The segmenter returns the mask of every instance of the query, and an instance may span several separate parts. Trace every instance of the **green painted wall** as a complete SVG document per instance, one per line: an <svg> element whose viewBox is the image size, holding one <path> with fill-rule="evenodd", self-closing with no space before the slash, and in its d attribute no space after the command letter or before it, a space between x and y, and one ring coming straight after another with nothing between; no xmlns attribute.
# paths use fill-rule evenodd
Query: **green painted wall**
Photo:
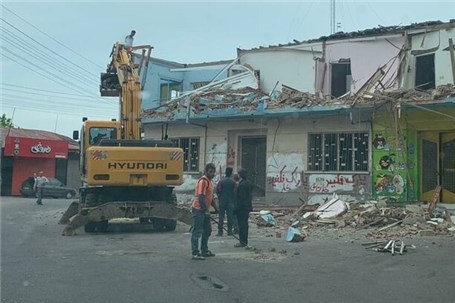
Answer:
<svg viewBox="0 0 455 303"><path fill-rule="evenodd" d="M420 192L420 180L419 167L420 155L419 132L424 131L455 131L455 120L443 114L455 117L455 104L450 107L445 106L440 108L434 107L431 111L420 109L401 109L400 116L398 119L399 123L395 122L393 111L391 106L385 106L379 111L375 112L373 116L372 153L372 166L373 178L372 182L373 198L376 199L385 198L390 201L415 201L419 200ZM402 143L399 142L401 137Z"/></svg>

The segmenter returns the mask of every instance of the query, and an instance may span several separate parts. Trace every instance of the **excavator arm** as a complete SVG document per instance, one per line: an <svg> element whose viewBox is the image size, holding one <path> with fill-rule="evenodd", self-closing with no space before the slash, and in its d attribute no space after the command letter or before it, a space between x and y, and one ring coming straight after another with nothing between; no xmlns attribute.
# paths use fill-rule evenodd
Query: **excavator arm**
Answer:
<svg viewBox="0 0 455 303"><path fill-rule="evenodd" d="M111 54L112 60L107 69L107 72L101 74L101 83L100 88L101 96L119 96L120 112L120 119L122 130L122 134L121 139L134 140L141 140L141 116L142 98L141 93L144 87L152 48L150 45L137 46L127 50L122 43L116 43ZM135 57L140 58L139 64L135 63ZM135 53L135 51L142 51L141 55Z"/></svg>

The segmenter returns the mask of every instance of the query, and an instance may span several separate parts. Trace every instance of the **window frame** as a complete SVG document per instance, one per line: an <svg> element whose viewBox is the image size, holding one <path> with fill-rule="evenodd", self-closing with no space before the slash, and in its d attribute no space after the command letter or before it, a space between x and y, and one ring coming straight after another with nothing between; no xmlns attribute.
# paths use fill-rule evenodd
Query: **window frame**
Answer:
<svg viewBox="0 0 455 303"><path fill-rule="evenodd" d="M183 83L180 81L170 80L172 79L161 78L160 81L160 103L164 103L173 99L177 97L182 91ZM176 92L176 95L173 95L173 92ZM163 93L166 92L166 94Z"/></svg>
<svg viewBox="0 0 455 303"><path fill-rule="evenodd" d="M367 131L350 131L348 132L332 132L308 133L307 138L307 163L308 171L312 172L329 173L369 173L371 168L370 149L371 151L370 142L371 134ZM327 151L326 142L326 137L335 137L336 149L336 155L333 155L333 151ZM346 150L346 153L351 154L348 162L351 167L343 168L343 162L341 161L344 156L342 150ZM344 141L346 138L350 138L350 145L341 145L340 142ZM327 157L331 156L332 159L327 166ZM360 145L366 145L363 150L359 150ZM333 163L335 162L336 168L333 170ZM340 136L344 138L344 140L340 140ZM337 157L335 161L333 161L333 157ZM331 169L325 169L328 165ZM315 145L311 144L314 140ZM318 137L312 137L313 136L320 136Z"/></svg>

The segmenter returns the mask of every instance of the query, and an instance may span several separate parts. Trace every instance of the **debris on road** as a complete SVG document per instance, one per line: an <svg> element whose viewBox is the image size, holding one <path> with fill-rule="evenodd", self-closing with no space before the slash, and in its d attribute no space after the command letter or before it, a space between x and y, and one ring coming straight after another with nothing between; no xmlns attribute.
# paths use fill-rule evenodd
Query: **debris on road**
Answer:
<svg viewBox="0 0 455 303"><path fill-rule="evenodd" d="M404 252L407 252L407 247L409 247L415 249L415 245L411 245L407 246L404 242L405 241L394 240L390 240L388 241L383 241L366 243L362 243L362 246L365 246L365 249L369 249L378 252L391 253L393 257L396 253L397 253L402 256Z"/></svg>
<svg viewBox="0 0 455 303"><path fill-rule="evenodd" d="M363 233L368 238L375 239L446 235L455 236L455 218L444 206L436 205L431 211L428 204L388 204L384 202L369 201L363 202L344 202L336 196L322 205L317 204L313 205L304 204L297 209L293 208L276 208L272 210L252 213L252 218L258 226L258 232L266 234L271 237L280 237L287 229L288 238L292 238L297 231L305 237L327 235L333 237L349 236L353 234ZM264 214L269 215L274 218L274 224L269 223ZM293 232L291 237L289 230ZM429 211L433 212L431 217Z"/></svg>

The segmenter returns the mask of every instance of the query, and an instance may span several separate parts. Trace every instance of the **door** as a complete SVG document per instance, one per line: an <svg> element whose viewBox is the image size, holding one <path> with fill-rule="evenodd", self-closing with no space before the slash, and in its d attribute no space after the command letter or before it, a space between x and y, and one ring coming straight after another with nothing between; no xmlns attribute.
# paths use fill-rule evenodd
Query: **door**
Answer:
<svg viewBox="0 0 455 303"><path fill-rule="evenodd" d="M265 196L266 174L266 137L242 137L241 140L241 164L242 168L247 170L248 177L250 181L254 186L253 191L253 196Z"/></svg>
<svg viewBox="0 0 455 303"><path fill-rule="evenodd" d="M455 132L451 133L442 133L441 136L441 185L443 189L441 195L442 193L442 202L449 203L455 203Z"/></svg>
<svg viewBox="0 0 455 303"><path fill-rule="evenodd" d="M422 132L420 135L420 157L421 195L420 199L424 201L429 201L433 198L434 191L437 185L442 185L442 190L440 196L440 202L447 203L455 203L455 133L453 132L448 133L436 132Z"/></svg>

